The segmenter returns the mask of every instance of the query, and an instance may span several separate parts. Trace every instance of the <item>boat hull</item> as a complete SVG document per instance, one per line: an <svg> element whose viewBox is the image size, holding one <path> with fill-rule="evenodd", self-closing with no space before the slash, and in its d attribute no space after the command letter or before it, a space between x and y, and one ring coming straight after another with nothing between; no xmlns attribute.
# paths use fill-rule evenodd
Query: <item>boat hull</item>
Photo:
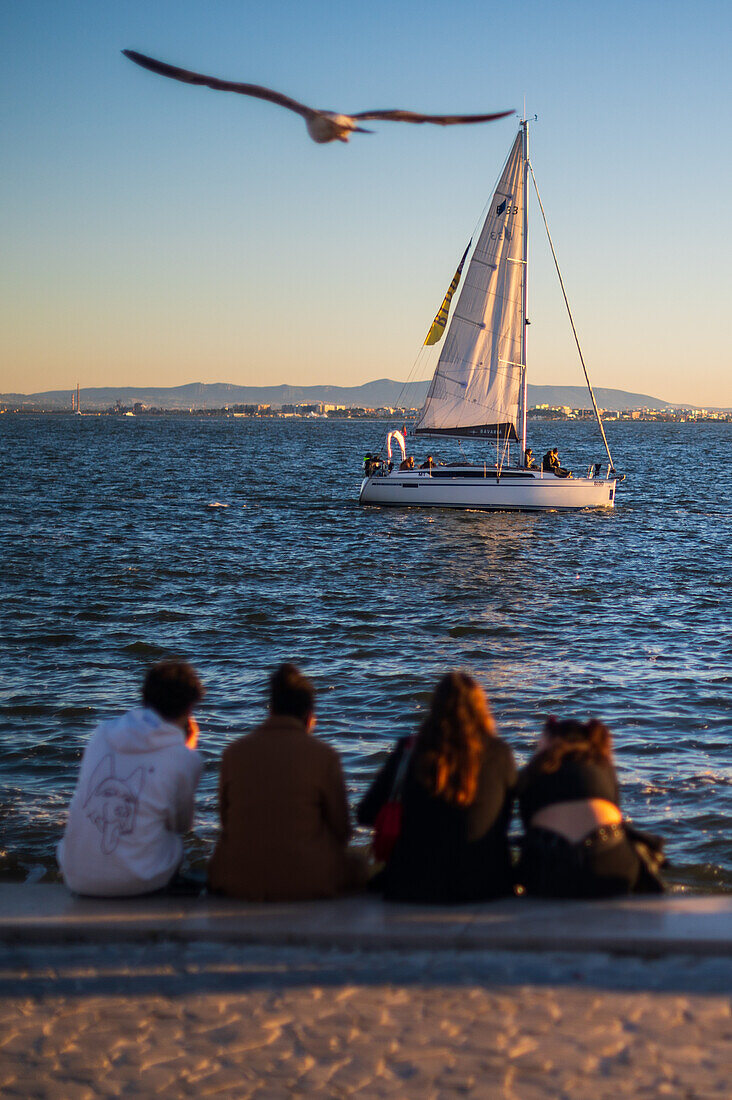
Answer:
<svg viewBox="0 0 732 1100"><path fill-rule="evenodd" d="M476 469L454 471L439 468L435 470L393 471L387 475L374 475L363 480L358 503L372 505L433 507L487 510L524 510L528 511L569 510L588 508L613 508L615 504L616 479L598 478L560 478L542 472L509 470L497 476L496 471Z"/></svg>

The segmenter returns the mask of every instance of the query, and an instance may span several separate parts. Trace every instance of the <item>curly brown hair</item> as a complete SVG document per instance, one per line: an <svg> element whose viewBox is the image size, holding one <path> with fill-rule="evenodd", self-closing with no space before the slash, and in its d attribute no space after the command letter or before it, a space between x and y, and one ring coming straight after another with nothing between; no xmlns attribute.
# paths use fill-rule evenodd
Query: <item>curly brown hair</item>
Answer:
<svg viewBox="0 0 732 1100"><path fill-rule="evenodd" d="M484 691L474 678L462 671L452 671L441 677L431 701L430 710L419 730L415 747L415 763L418 777L425 788L433 795L451 804L462 807L470 805L476 797L479 773L487 739L496 735L495 723Z"/></svg>
<svg viewBox="0 0 732 1100"><path fill-rule="evenodd" d="M551 715L545 723L544 732L550 743L539 755L538 762L541 771L547 773L556 772L565 758L595 763L612 763L612 736L609 729L598 719L592 718L583 723L572 719L560 720Z"/></svg>

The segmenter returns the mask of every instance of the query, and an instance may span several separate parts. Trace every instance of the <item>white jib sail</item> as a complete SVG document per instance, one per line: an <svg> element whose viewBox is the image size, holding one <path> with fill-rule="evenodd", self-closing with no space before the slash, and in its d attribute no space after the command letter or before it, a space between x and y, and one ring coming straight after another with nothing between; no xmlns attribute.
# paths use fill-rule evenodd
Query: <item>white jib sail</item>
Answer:
<svg viewBox="0 0 732 1100"><path fill-rule="evenodd" d="M522 303L523 280L525 276L523 231L525 203L522 134L520 130L508 158L466 273L462 291L455 307L435 373L416 427L416 433L465 437L515 437L522 372L521 355Z"/></svg>

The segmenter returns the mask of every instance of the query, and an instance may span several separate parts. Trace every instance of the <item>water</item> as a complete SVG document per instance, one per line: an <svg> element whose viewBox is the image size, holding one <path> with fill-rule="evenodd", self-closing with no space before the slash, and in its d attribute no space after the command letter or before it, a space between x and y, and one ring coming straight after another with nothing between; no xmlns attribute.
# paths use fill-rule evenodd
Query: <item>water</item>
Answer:
<svg viewBox="0 0 732 1100"><path fill-rule="evenodd" d="M359 508L360 456L383 443L386 426L373 422L3 416L0 420L0 546L2 550L0 758L0 878L55 877L54 845L59 836L84 741L96 723L135 704L145 666L164 655L183 655L199 667L209 691L200 715L206 764L190 858L202 867L215 837L217 765L223 746L262 717L268 672L282 659L297 661L319 689L319 732L342 752L351 798L355 800L395 736L415 727L438 676L449 667L468 667L490 693L501 731L524 762L546 714L602 717L613 729L626 813L667 837L674 884L685 888L732 889L732 771L729 760L732 627L729 614L732 477L730 424L612 423L607 429L618 467L628 473L613 513L525 514ZM593 425L575 423L531 424L534 453L557 443L563 463L581 471L603 452Z"/></svg>

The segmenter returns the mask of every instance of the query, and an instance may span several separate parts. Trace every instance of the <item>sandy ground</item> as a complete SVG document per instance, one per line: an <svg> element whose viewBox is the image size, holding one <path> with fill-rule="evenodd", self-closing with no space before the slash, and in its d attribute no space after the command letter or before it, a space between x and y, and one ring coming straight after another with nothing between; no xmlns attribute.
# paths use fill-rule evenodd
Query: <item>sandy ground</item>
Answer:
<svg viewBox="0 0 732 1100"><path fill-rule="evenodd" d="M150 943L145 945L28 947L0 947L0 1094L7 1098L164 1097L398 1097L579 1098L583 1099L732 1097L732 959L660 958L656 960L590 955L467 952L335 952L213 944Z"/></svg>

